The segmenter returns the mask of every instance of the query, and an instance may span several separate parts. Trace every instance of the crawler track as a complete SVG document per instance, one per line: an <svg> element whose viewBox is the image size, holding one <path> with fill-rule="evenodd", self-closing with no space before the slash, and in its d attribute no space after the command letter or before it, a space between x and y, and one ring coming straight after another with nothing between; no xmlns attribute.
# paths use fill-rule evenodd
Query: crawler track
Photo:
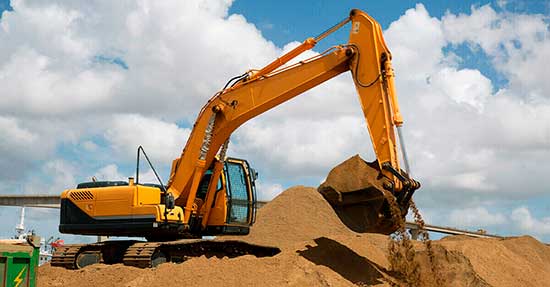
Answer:
<svg viewBox="0 0 550 287"><path fill-rule="evenodd" d="M122 263L128 266L132 266L140 268L149 268L165 262L171 262L180 263L192 257L198 257L202 256L223 258L224 257L232 258L245 255L253 255L257 257L262 257L273 256L279 253L281 249L274 247L257 245L235 240L222 241L197 240L184 240L165 242L110 241L91 244L82 244L68 245L57 249L53 256L51 263L52 266L63 267L69 269L78 269L91 264L100 263L111 264Z"/></svg>
<svg viewBox="0 0 550 287"><path fill-rule="evenodd" d="M77 269L75 262L81 248L87 245L83 244L75 244L73 245L66 245L62 247L57 248L55 252L53 253L51 262L51 266L62 267L68 269Z"/></svg>
<svg viewBox="0 0 550 287"><path fill-rule="evenodd" d="M158 249L162 244L160 243L139 242L132 245L127 249L124 255L123 261L124 265L137 267L140 268L145 268L154 267L153 260L153 256Z"/></svg>

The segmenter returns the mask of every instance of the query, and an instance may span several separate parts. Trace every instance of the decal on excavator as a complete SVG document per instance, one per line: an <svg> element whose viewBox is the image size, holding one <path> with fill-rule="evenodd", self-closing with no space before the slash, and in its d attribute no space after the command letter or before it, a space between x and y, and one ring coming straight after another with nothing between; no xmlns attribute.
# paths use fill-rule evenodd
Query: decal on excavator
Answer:
<svg viewBox="0 0 550 287"><path fill-rule="evenodd" d="M352 31L353 34L357 34L359 32L360 22L356 21L358 22L353 22L353 26Z"/></svg>

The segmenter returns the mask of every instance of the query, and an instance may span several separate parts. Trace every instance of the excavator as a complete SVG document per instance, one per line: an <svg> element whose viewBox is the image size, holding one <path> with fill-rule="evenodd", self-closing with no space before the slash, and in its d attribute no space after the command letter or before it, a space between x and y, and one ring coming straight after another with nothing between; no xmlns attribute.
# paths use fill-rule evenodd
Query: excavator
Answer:
<svg viewBox="0 0 550 287"><path fill-rule="evenodd" d="M242 124L326 81L350 70L357 91L377 161L368 164L369 182L353 190L330 190L321 193L331 206L352 221L354 231L390 234L398 229L397 218L405 218L412 195L421 186L400 167L399 149L406 167L406 153L401 142L398 146L396 134L403 123L394 86L394 75L391 63L392 56L383 39L381 27L372 17L355 8L349 16L316 37L309 38L295 48L259 70L250 70L229 80L226 85L209 100L200 111L181 156L173 160L169 181L163 184L142 147L138 147L136 176L125 181L93 181L79 184L76 189L65 190L61 195L60 232L69 234L144 238L148 241L128 240L117 240L86 244L67 245L56 250L51 265L74 269L97 263L118 263L145 268L153 267L165 261L179 262L188 257L207 252L231 257L246 254L269 256L279 252L277 248L249 244L236 240L200 240L201 236L246 235L255 221L257 200L255 186L258 174L246 160L226 156L230 136ZM351 26L348 43L336 46L311 58L290 64L291 60L313 47L321 40L350 22ZM139 183L140 154L145 156L159 182L159 184ZM397 215L392 211L391 204L399 206Z"/></svg>

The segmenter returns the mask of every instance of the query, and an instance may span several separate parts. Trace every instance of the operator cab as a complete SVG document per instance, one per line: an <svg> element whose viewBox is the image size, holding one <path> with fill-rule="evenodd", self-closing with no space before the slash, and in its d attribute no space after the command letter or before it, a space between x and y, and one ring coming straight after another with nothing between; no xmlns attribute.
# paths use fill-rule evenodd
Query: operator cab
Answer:
<svg viewBox="0 0 550 287"><path fill-rule="evenodd" d="M202 233L206 235L227 234L248 234L250 226L255 222L256 212L256 197L255 182L257 178L257 172L251 168L246 160L234 158L228 158L224 163L223 170L217 183L212 206L210 211L208 223L206 229ZM196 195L197 202L201 205L206 201L208 188L213 172L210 168L205 173L199 185ZM201 210L201 206L197 209Z"/></svg>

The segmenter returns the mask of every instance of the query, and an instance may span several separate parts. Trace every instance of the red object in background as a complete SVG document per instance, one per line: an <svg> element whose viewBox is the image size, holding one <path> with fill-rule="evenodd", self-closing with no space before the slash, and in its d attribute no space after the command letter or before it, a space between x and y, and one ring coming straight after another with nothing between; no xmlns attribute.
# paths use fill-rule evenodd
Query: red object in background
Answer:
<svg viewBox="0 0 550 287"><path fill-rule="evenodd" d="M60 239L59 239L55 241L50 244L52 247L56 248L64 246L64 240Z"/></svg>

